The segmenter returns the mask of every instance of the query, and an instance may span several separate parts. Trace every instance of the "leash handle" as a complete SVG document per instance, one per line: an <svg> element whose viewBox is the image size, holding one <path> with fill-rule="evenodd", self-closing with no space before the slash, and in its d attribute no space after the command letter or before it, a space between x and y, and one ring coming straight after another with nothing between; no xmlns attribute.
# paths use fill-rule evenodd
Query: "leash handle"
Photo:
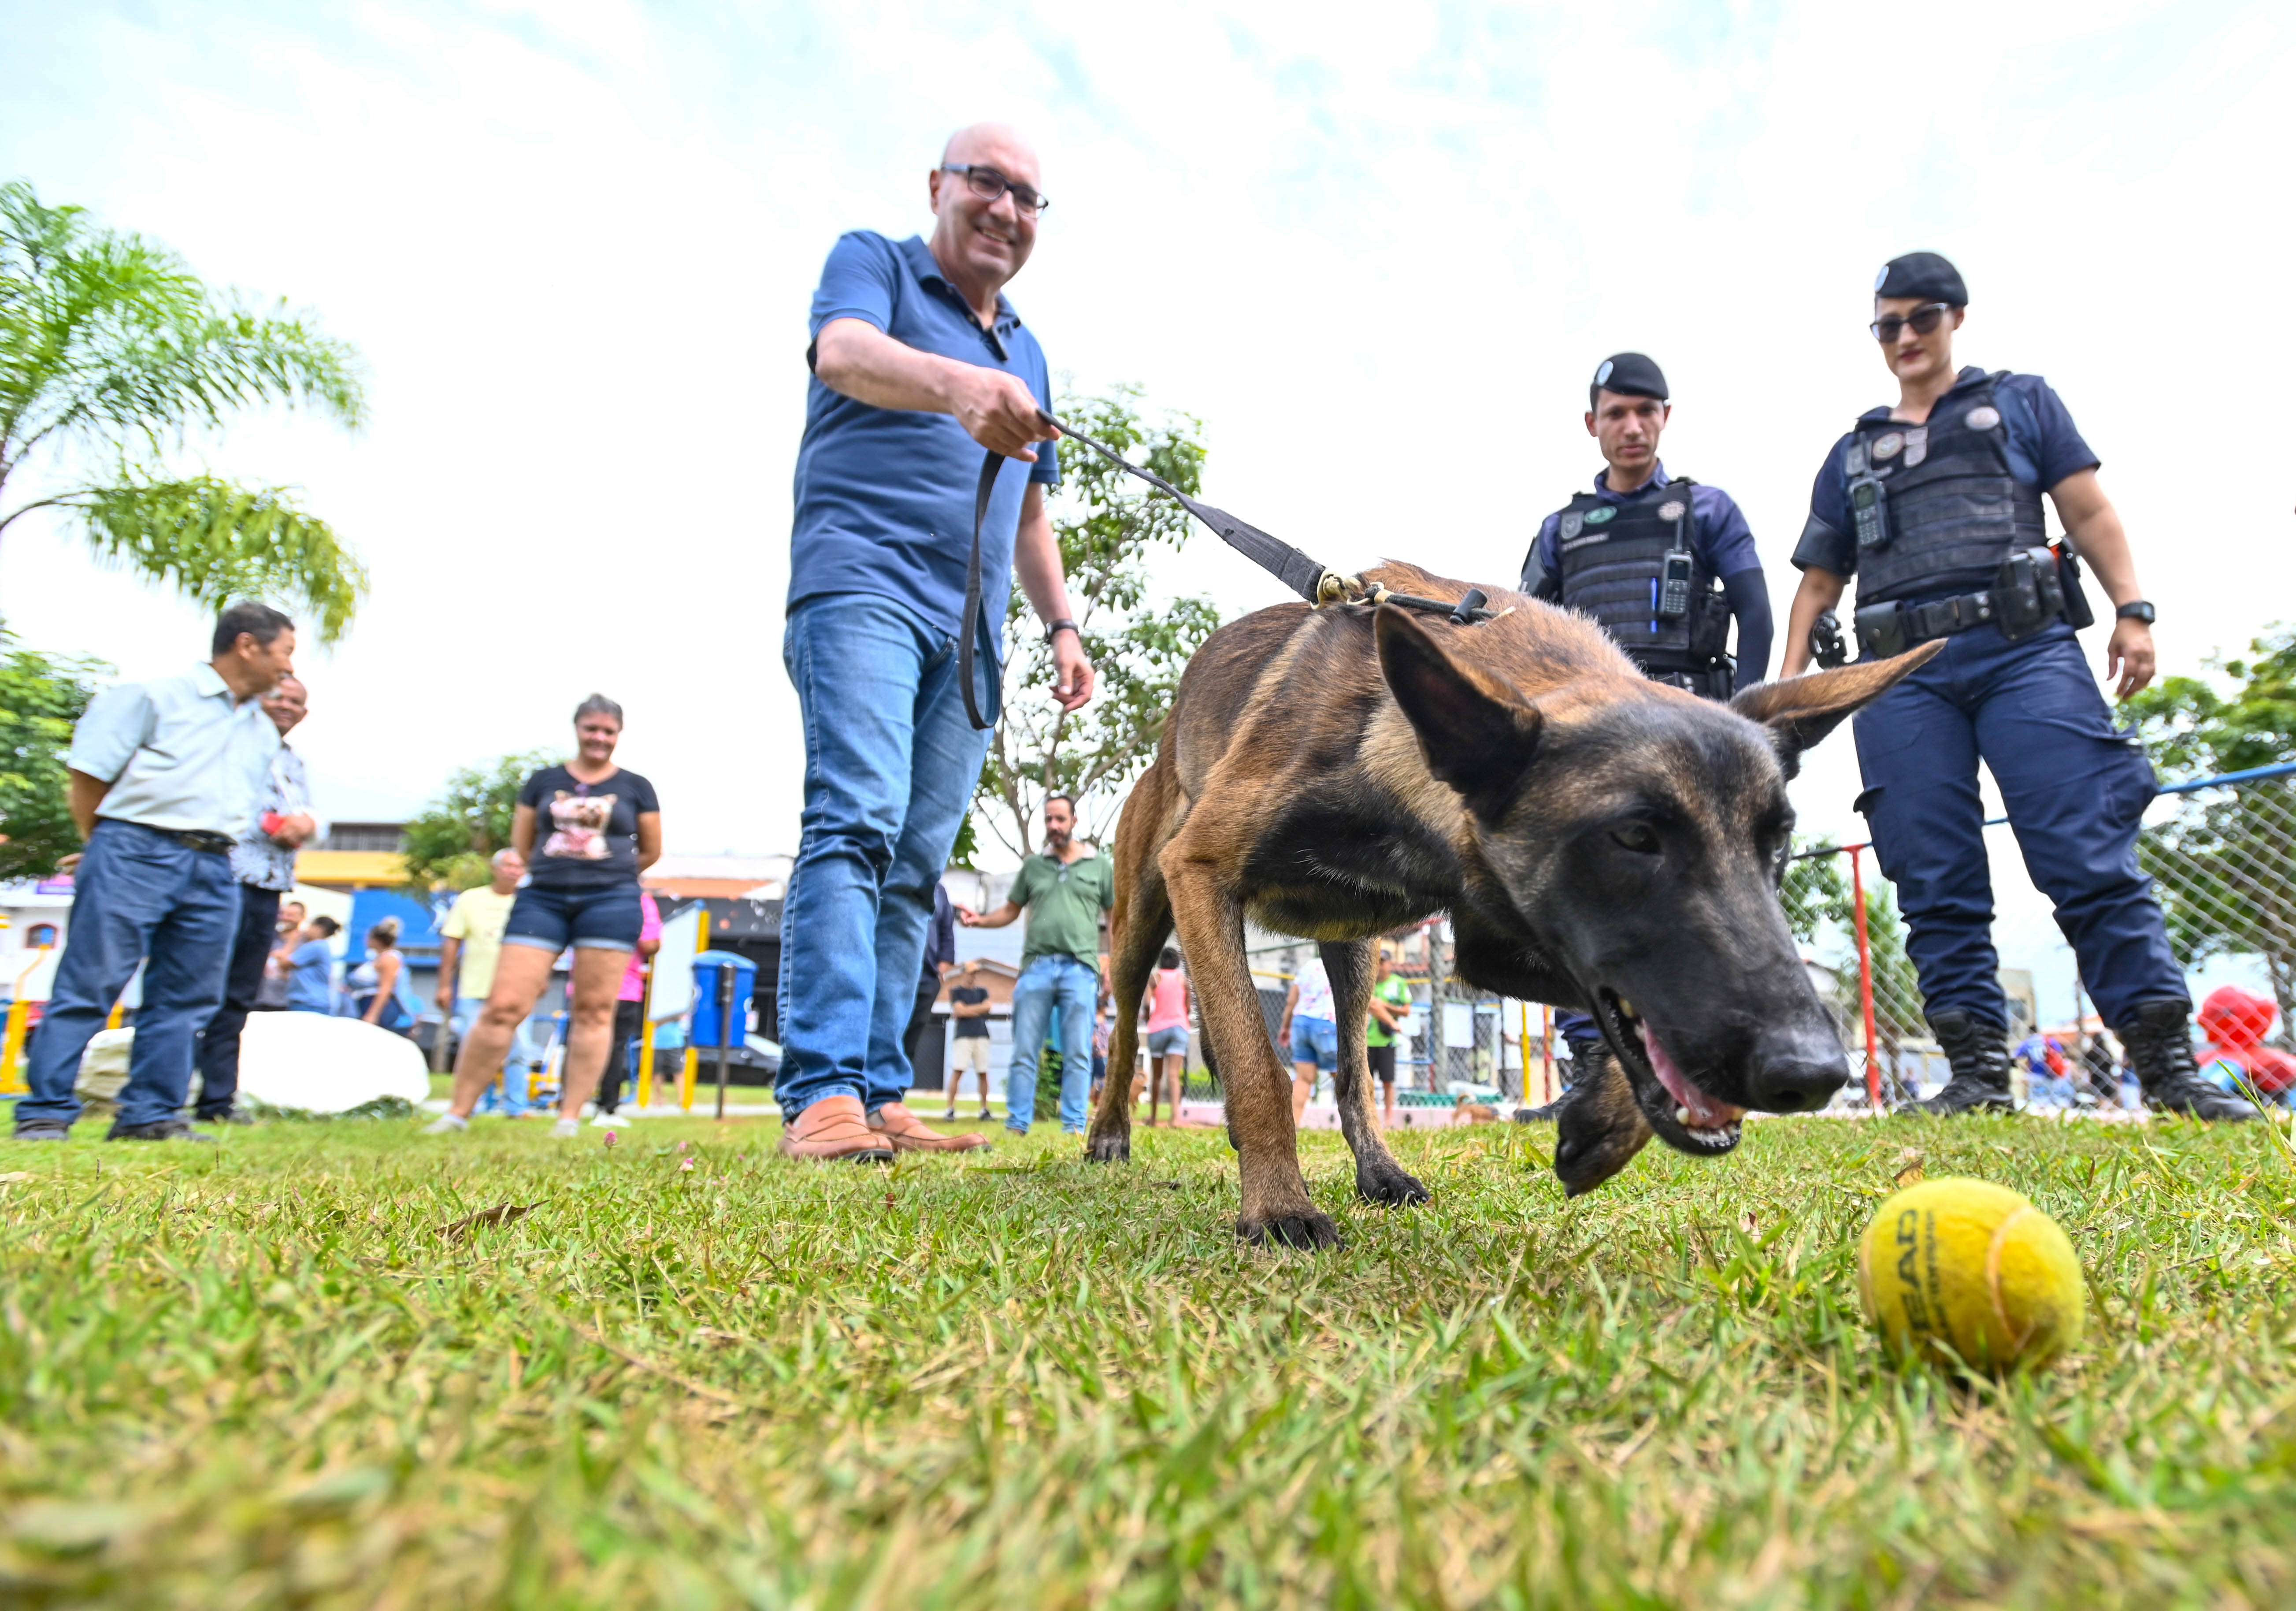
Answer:
<svg viewBox="0 0 2296 1611"><path fill-rule="evenodd" d="M993 450L987 452L978 484L972 536L967 568L965 595L957 647L958 674L967 718L974 731L986 731L995 725L996 716L984 717L975 689L977 678L976 641L988 648L990 664L996 665L993 640L988 638L982 607L981 531L1004 458ZM998 665L998 698L990 702L1001 707L1001 669Z"/></svg>

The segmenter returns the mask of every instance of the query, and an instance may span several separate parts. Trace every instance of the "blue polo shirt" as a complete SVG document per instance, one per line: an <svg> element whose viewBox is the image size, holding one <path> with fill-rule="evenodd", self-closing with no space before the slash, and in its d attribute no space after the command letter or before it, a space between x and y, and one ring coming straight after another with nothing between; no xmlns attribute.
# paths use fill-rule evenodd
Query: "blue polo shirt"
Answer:
<svg viewBox="0 0 2296 1611"><path fill-rule="evenodd" d="M2046 490L2079 471L2098 467L2100 461L2079 432L2060 398L2041 376L2006 373L1996 382L1995 398L2006 434L2005 453L2012 476L2023 485ZM1848 579L1857 569L1857 548L1847 490L1847 455L1857 432L1845 433L1829 452L1813 486L1810 514L1791 560L1798 569L1818 568ZM1987 379L1988 372L1974 366L1961 369L1953 388L1931 407L1931 417L1954 406L1954 399ZM1884 405L1860 415L1861 421L1888 419L1891 411Z"/></svg>
<svg viewBox="0 0 2296 1611"><path fill-rule="evenodd" d="M1691 545L1708 573L1722 578L1760 568L1753 536L1738 505L1722 489L1693 481L1691 495ZM1520 591L1553 600L1560 596L1559 510L1545 517L1527 558ZM1622 505L1655 496L1670 483L1661 461L1645 485L1626 495L1614 494L1607 485L1607 470L1596 473L1592 488L1602 503Z"/></svg>
<svg viewBox="0 0 2296 1611"><path fill-rule="evenodd" d="M806 421L796 470L789 610L823 594L859 593L889 597L914 612L931 629L955 636L960 627L974 503L984 453L951 415L881 408L845 397L815 377L809 382ZM897 243L874 232L854 231L840 237L828 257L809 314L812 337L836 318L857 318L919 351L1018 375L1049 410L1051 393L1046 361L1036 340L1001 294L993 327L984 330L919 236ZM1011 585L1013 552L1027 483L1056 484L1059 461L1053 443L1038 442L1035 464L1011 459L1002 466L981 534L985 615L999 644Z"/></svg>

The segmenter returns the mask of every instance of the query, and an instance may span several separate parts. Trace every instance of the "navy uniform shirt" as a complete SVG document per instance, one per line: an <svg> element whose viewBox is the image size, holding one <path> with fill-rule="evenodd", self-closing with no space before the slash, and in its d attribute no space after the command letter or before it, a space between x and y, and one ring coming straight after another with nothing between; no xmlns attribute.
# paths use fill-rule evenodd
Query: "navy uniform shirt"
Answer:
<svg viewBox="0 0 2296 1611"><path fill-rule="evenodd" d="M1693 482L1691 497L1691 542L1693 552L1708 573L1721 578L1760 568L1753 538L1739 505L1721 489ZM1539 529L1521 579L1521 591L1553 601L1559 598L1560 574L1559 534L1560 513L1548 514ZM1669 483L1661 461L1645 486L1622 497L1609 490L1606 471L1596 474L1592 488L1603 503L1622 505L1655 496Z"/></svg>
<svg viewBox="0 0 2296 1611"><path fill-rule="evenodd" d="M914 612L932 629L954 636L960 628L976 493L985 453L952 415L875 407L835 391L815 376L809 382L806 421L796 467L789 609L818 595L859 593L889 597ZM1046 360L1035 338L1000 294L993 328L984 330L919 236L897 243L874 232L856 231L840 237L830 254L810 309L811 335L836 318L857 318L912 349L1021 377L1045 408L1052 407ZM985 619L1001 643L1018 522L1028 483L1057 483L1058 456L1053 442L1037 442L1036 463L1011 460L1002 467L981 532Z"/></svg>
<svg viewBox="0 0 2296 1611"><path fill-rule="evenodd" d="M2005 449L2011 475L2021 484L2046 491L2081 470L2096 468L2101 463L2078 432L2058 394L2038 375L2007 374L1996 383L1995 398L2007 436ZM1844 433L1829 453L1814 483L1810 514L1791 560L1798 569L1819 568L1846 579L1856 572L1857 553L1847 490L1846 453L1857 432ZM1972 366L1961 370L1955 385L1930 411L1932 420L1952 405L1952 399L1986 380L1988 372ZM1891 409L1880 406L1859 416L1866 421L1888 419Z"/></svg>

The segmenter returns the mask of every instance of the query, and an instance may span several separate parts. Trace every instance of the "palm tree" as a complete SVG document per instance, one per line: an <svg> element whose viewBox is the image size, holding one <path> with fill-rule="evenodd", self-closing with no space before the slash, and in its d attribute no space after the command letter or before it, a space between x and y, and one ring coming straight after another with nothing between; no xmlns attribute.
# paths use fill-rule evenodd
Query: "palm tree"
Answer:
<svg viewBox="0 0 2296 1611"><path fill-rule="evenodd" d="M244 294L211 291L175 254L136 235L95 227L78 207L42 205L28 183L0 184L0 532L36 508L71 511L101 558L168 585L212 608L241 596L265 596L304 605L323 643L339 639L368 587L365 572L326 522L299 508L291 489L245 487L206 473L170 474L163 458L197 432L215 432L240 411L272 403L315 409L355 430L365 419L357 354L282 305L260 311ZM4 495L11 476L41 454L42 494L11 508Z"/></svg>

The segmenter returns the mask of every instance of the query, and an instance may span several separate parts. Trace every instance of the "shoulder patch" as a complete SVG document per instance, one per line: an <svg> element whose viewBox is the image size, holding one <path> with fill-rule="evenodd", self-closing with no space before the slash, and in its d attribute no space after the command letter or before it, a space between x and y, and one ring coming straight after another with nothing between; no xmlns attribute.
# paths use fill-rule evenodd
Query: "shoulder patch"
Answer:
<svg viewBox="0 0 2296 1611"><path fill-rule="evenodd" d="M1584 516L1579 512L1572 511L1563 514L1560 518L1558 531L1559 538L1565 540L1577 537L1583 529L1585 522Z"/></svg>

